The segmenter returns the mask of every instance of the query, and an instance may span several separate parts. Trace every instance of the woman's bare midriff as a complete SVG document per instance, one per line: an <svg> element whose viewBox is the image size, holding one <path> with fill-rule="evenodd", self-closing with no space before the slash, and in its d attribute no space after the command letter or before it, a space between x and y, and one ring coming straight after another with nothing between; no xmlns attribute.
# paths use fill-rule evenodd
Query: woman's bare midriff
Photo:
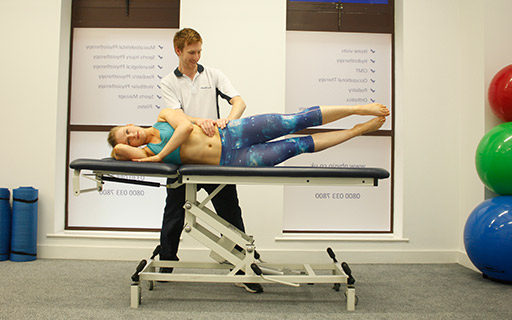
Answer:
<svg viewBox="0 0 512 320"><path fill-rule="evenodd" d="M181 145L180 153L181 161L186 164L207 164L218 165L220 162L222 147L220 137L218 130L215 130L215 135L212 137L208 137L198 125L194 125L194 129L186 142Z"/></svg>

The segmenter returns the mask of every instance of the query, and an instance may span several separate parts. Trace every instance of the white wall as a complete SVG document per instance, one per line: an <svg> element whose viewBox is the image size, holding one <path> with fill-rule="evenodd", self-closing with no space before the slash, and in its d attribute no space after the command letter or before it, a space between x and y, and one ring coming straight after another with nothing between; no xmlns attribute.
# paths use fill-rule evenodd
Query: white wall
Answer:
<svg viewBox="0 0 512 320"><path fill-rule="evenodd" d="M457 242L455 229L457 218L457 199L455 191L458 187L457 161L458 137L454 120L458 118L459 108L455 84L459 81L457 69L454 59L459 53L457 26L459 20L453 17L457 12L457 1L404 1L403 12L403 61L397 61L397 65L403 63L403 84L397 83L396 91L401 91L402 99L397 105L397 117L402 117L400 132L402 143L396 146L404 149L403 169L404 175L404 235L410 239L410 245L418 250L449 250L454 248ZM435 24L429 12L436 12ZM442 2L445 10L437 10Z"/></svg>
<svg viewBox="0 0 512 320"><path fill-rule="evenodd" d="M37 1L1 1L0 32L3 44L0 56L2 75L0 79L1 96L0 119L3 149L0 159L0 185L11 190L20 186L33 186L39 190L39 243L45 243L46 233L55 231L55 226L63 224L66 129L67 78L69 58L69 31L61 33L61 28L69 30L69 20L70 4L59 0Z"/></svg>
<svg viewBox="0 0 512 320"><path fill-rule="evenodd" d="M497 46L512 46L500 32L500 21L506 21L511 8L507 0L495 0L492 7L482 0L406 0L396 0L396 93L395 236L376 240L340 237L310 241L298 238L287 239L281 235L282 187L239 187L247 231L255 236L258 249L267 260L289 258L294 260L325 261L325 249L329 244L349 262L459 262L468 264L463 251L462 230L466 217L474 207L484 199L483 187L476 175L473 156L478 141L494 120L487 110L485 88L492 74L507 63L506 52L496 53ZM70 4L70 0L14 0L2 2L0 17L1 35L8 49L0 52L1 73L0 122L5 139L15 135L14 143L5 146L0 160L1 170L0 186L15 188L22 185L32 185L40 190L39 215L39 258L138 259L147 257L158 240L158 234L64 232L64 188ZM188 0L181 3L181 27L195 27L205 39L202 63L222 69L229 76L248 104L247 114L272 111L284 111L285 35L286 2L273 0L250 2L246 0ZM180 254L182 258L196 259L205 253L198 244L184 236Z"/></svg>
<svg viewBox="0 0 512 320"><path fill-rule="evenodd" d="M458 251L458 262L467 266L472 266L465 252L463 241L463 229L468 216L475 207L484 199L484 188L476 173L474 158L477 146L485 131L484 125L485 107L484 66L482 62L484 55L483 39L485 21L482 13L484 9L483 1L472 1L460 6L458 15L459 25L459 57L457 61L459 80L456 87L458 100L459 120L457 126L459 137L459 151L457 168L459 177L457 192L459 209L458 226L456 235L459 242Z"/></svg>
<svg viewBox="0 0 512 320"><path fill-rule="evenodd" d="M496 73L505 66L512 64L512 43L508 41L510 28L509 23L506 18L506 14L512 12L512 2L505 0L492 0L485 6L484 15L485 24L484 31L484 43L483 47L484 55L485 83L486 95L489 84ZM485 119L485 125L486 131L503 122L493 114L486 98ZM496 16L496 13L502 13L502 16Z"/></svg>

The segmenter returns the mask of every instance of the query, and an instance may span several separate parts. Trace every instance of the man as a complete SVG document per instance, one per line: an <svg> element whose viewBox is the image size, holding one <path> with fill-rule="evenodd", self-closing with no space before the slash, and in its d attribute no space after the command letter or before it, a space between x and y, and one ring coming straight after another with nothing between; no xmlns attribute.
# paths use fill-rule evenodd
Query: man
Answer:
<svg viewBox="0 0 512 320"><path fill-rule="evenodd" d="M162 79L161 86L164 99L168 107L175 108L181 108L191 121L201 127L207 135L212 136L217 128L224 128L229 121L240 118L246 107L245 102L231 84L227 77L221 71L211 68L206 68L199 64L202 50L202 39L198 32L192 29L186 28L176 32L174 39L174 48L179 60L179 65L173 72ZM160 260L179 260L177 254L180 236L184 225L184 218L185 186L174 189L168 188L160 239L161 243ZM242 231L245 231L235 185L228 185L211 200L218 215ZM231 110L227 118L221 118L218 103L218 95L230 102ZM248 292L255 293L263 292L263 288L258 283L238 284L245 288ZM218 185L201 185L209 194L216 189ZM161 272L173 272L170 267Z"/></svg>

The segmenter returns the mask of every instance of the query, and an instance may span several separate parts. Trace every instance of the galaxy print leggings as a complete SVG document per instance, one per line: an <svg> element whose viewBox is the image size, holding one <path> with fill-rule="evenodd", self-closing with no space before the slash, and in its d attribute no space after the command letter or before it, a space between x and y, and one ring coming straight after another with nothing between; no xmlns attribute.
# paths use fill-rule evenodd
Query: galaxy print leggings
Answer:
<svg viewBox="0 0 512 320"><path fill-rule="evenodd" d="M266 114L253 116L230 121L225 129L219 129L222 146L222 151L220 163L221 166L263 166L267 167L274 166L290 158L303 153L314 152L314 143L311 136L304 136L278 140L269 142L269 141L304 129L310 127L317 126L322 124L322 115L319 106L309 108L297 113L291 114Z"/></svg>

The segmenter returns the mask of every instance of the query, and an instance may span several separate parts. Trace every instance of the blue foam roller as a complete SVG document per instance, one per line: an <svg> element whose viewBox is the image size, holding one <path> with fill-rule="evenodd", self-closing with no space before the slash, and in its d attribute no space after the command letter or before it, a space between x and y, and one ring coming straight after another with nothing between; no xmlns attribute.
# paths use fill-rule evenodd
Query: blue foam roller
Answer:
<svg viewBox="0 0 512 320"><path fill-rule="evenodd" d="M4 261L9 259L10 244L11 240L12 217L12 213L10 203L10 193L9 189L5 188L0 188L0 261Z"/></svg>
<svg viewBox="0 0 512 320"><path fill-rule="evenodd" d="M35 260L37 256L37 223L38 201L38 190L31 187L21 187L13 190L12 228L10 260L18 262L29 261Z"/></svg>

